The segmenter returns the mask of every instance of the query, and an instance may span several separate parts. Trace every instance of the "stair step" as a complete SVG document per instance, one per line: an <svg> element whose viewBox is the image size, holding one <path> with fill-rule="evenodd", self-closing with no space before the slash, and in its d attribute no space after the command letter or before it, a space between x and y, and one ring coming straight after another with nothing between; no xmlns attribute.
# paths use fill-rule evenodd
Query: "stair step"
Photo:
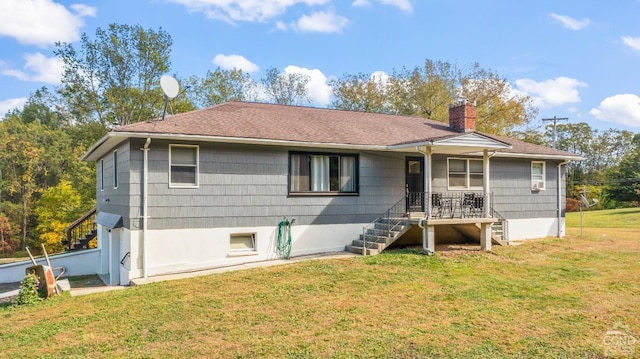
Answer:
<svg viewBox="0 0 640 359"><path fill-rule="evenodd" d="M349 252L358 254L362 254L363 252L363 247L359 247L351 245L349 245L345 248L347 252ZM380 253L381 252L375 249L367 249L366 251L366 255L376 255Z"/></svg>
<svg viewBox="0 0 640 359"><path fill-rule="evenodd" d="M366 235L366 241L368 242L383 243L388 245L389 244L393 242L397 237L398 236L390 237L382 236ZM359 240L363 240L364 239L362 235L360 235Z"/></svg>
<svg viewBox="0 0 640 359"><path fill-rule="evenodd" d="M366 232L367 235L381 236L385 236L390 235L388 236L393 237L396 235L400 233L400 231L394 230L388 231L390 230L384 229L377 229L373 228L375 229L368 229Z"/></svg>
<svg viewBox="0 0 640 359"><path fill-rule="evenodd" d="M376 249L380 251L382 251L387 245L387 243L383 243L367 241L366 244L366 248ZM352 242L352 246L354 246L362 248L365 242L362 240L353 240Z"/></svg>

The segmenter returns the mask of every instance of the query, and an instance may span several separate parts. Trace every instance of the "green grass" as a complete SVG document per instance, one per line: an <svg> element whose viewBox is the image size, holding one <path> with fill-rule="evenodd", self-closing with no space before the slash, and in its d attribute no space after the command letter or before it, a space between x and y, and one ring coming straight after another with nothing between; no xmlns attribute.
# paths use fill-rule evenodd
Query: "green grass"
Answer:
<svg viewBox="0 0 640 359"><path fill-rule="evenodd" d="M603 210L587 210L583 211L583 228L633 228L640 229L640 208L627 208L625 209ZM579 227L580 223L580 212L573 212L566 215L566 227Z"/></svg>
<svg viewBox="0 0 640 359"><path fill-rule="evenodd" d="M124 290L78 297L61 296L29 308L0 308L0 357L81 357L104 358L120 357L333 358L604 358L603 335L616 323L623 323L640 340L640 229L636 228L610 229L604 237L600 228L585 228L585 239L578 239L571 228L568 238L539 240L512 247L495 247L492 253L466 252L428 257L411 250L392 251L376 256L301 262L280 266L231 272L184 280L156 283Z"/></svg>

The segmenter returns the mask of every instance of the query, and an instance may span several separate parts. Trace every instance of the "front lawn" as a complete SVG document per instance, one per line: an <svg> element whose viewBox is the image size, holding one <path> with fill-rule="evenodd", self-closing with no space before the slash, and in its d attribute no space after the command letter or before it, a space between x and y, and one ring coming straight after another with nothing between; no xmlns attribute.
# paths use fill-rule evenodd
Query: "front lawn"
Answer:
<svg viewBox="0 0 640 359"><path fill-rule="evenodd" d="M146 285L125 290L79 297L62 296L30 308L0 308L0 357L80 357L103 358L121 357L330 358L416 358L435 357L458 358L604 358L607 331L624 325L640 342L640 229L608 229L605 237L601 228L585 228L585 239L578 239L573 228L567 238L532 241L518 246L495 247L492 253L469 252L428 257L408 250L388 252L377 256L311 261Z"/></svg>

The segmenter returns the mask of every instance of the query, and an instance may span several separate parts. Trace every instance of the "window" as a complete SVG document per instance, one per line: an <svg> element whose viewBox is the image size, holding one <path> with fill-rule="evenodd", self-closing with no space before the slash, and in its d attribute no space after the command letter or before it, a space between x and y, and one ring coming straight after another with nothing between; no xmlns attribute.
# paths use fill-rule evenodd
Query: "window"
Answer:
<svg viewBox="0 0 640 359"><path fill-rule="evenodd" d="M232 233L230 236L230 252L240 252L255 251L256 249L255 241L256 233Z"/></svg>
<svg viewBox="0 0 640 359"><path fill-rule="evenodd" d="M409 174L420 174L421 172L421 162L419 161L409 161L408 164L408 170Z"/></svg>
<svg viewBox="0 0 640 359"><path fill-rule="evenodd" d="M482 160L472 159L448 159L448 187L451 189L482 189L484 185L483 162Z"/></svg>
<svg viewBox="0 0 640 359"><path fill-rule="evenodd" d="M100 190L103 191L104 191L104 159L101 159L100 164Z"/></svg>
<svg viewBox="0 0 640 359"><path fill-rule="evenodd" d="M113 153L113 171L114 185L114 189L117 189L118 187L118 160L117 151L116 149Z"/></svg>
<svg viewBox="0 0 640 359"><path fill-rule="evenodd" d="M351 194L356 194L358 189L358 157L355 155L331 154L299 153L290 153L290 193L297 193L312 194L316 193Z"/></svg>
<svg viewBox="0 0 640 359"><path fill-rule="evenodd" d="M537 191L538 190L545 190L545 162L539 161L531 161L531 173L532 189Z"/></svg>
<svg viewBox="0 0 640 359"><path fill-rule="evenodd" d="M169 177L170 187L198 187L198 181L199 146L183 145L169 145L170 152L169 156L170 168L170 172Z"/></svg>

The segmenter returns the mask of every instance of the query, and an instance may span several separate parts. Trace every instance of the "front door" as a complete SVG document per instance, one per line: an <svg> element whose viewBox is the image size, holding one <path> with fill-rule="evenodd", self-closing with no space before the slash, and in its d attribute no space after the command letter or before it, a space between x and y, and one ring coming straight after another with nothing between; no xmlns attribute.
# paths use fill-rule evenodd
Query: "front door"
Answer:
<svg viewBox="0 0 640 359"><path fill-rule="evenodd" d="M405 169L406 177L407 205L407 212L424 212L424 183L425 185L424 176L424 158L420 157L407 157Z"/></svg>

